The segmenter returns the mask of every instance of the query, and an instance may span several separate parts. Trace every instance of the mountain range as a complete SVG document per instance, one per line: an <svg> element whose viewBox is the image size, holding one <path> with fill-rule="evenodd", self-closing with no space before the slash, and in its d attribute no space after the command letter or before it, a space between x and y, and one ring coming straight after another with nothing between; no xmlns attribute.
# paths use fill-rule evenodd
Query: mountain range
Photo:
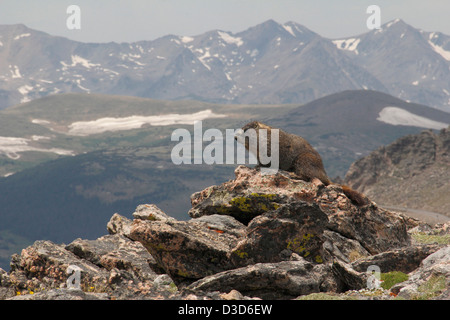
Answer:
<svg viewBox="0 0 450 320"><path fill-rule="evenodd" d="M81 92L113 94L174 100L191 99L217 103L251 104L258 103L272 104L305 103L343 90L368 89L387 93L404 100L450 111L450 36L437 32L428 32L414 28L398 18L364 34L340 39L327 39L295 22L281 24L271 20L237 33L215 30L194 36L168 35L154 40L129 43L83 43L33 30L23 25L0 25L0 109L56 93Z"/></svg>

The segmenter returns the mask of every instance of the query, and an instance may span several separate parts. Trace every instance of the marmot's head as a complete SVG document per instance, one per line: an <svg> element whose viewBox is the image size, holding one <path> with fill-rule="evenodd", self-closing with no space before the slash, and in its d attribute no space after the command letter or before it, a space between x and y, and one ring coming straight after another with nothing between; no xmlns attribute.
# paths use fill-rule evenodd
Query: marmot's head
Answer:
<svg viewBox="0 0 450 320"><path fill-rule="evenodd" d="M262 174L273 174L277 172L279 168L279 129L273 128L267 125L257 121L252 121L244 126L237 132L235 137L238 142L244 145L244 147L256 157L257 163L261 166Z"/></svg>
<svg viewBox="0 0 450 320"><path fill-rule="evenodd" d="M235 138L237 141L244 145L247 150L251 151L256 155L258 154L258 150L253 148L251 148L249 141L253 134L255 140L253 141L253 145L256 149L258 139L259 137L259 130L262 129L267 129L267 133L270 137L270 131L272 127L257 121L253 121L249 123L248 123L240 129L238 133L236 133ZM254 130L249 130L252 129Z"/></svg>
<svg viewBox="0 0 450 320"><path fill-rule="evenodd" d="M248 130L249 129L255 129L256 131L259 129L265 129L270 130L271 128L271 127L260 122L256 121L253 121L245 125L242 129L244 132Z"/></svg>

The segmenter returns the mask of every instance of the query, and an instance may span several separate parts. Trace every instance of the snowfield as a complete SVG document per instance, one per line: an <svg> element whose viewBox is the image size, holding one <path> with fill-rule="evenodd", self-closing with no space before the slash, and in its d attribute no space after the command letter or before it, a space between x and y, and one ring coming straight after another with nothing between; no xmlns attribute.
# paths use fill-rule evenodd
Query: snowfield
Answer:
<svg viewBox="0 0 450 320"><path fill-rule="evenodd" d="M24 33L26 34L21 34L16 36L15 38L14 36L14 40L19 40L19 39L31 36L31 34L29 33Z"/></svg>
<svg viewBox="0 0 450 320"><path fill-rule="evenodd" d="M34 140L35 141L40 140L48 137L35 136L31 139L22 138L14 137L0 137L0 154L5 154L9 158L15 160L19 159L20 157L19 153L30 151L46 152L55 153L59 155L74 155L74 151L68 150L55 148L47 149L34 147L29 145L28 143Z"/></svg>
<svg viewBox="0 0 450 320"><path fill-rule="evenodd" d="M450 51L445 50L444 48L440 46L433 43L432 41L434 38L438 38L440 36L436 33L434 32L429 35L429 40L428 42L435 52L442 56L445 60L450 61Z"/></svg>
<svg viewBox="0 0 450 320"><path fill-rule="evenodd" d="M352 38L348 39L340 40L333 40L332 42L336 45L338 49L343 50L352 51L356 54L358 54L359 53L357 49L358 46L360 42L360 39Z"/></svg>
<svg viewBox="0 0 450 320"><path fill-rule="evenodd" d="M178 124L185 124L192 125L195 121L199 121L211 118L219 118L226 117L226 115L214 114L210 109L191 114L170 114L154 116L132 116L120 118L111 118L113 117L102 118L92 121L75 122L68 126L69 130L68 133L72 135L83 136L102 133L109 131L118 131L136 129L142 127L145 123L154 126L164 126Z"/></svg>
<svg viewBox="0 0 450 320"><path fill-rule="evenodd" d="M63 61L59 62L63 65L63 70L67 70L67 67L74 67L78 65L80 65L88 69L89 69L92 67L97 67L101 65L99 64L94 64L92 63L88 60L76 55L71 55L72 64L68 64Z"/></svg>
<svg viewBox="0 0 450 320"><path fill-rule="evenodd" d="M219 31L217 31L219 36L221 37L223 41L224 41L228 44L234 44L238 46L238 47L242 45L243 43L242 38L238 37L234 37L229 34L225 32Z"/></svg>
<svg viewBox="0 0 450 320"><path fill-rule="evenodd" d="M32 123L42 125L46 125L50 124L50 122L46 120L38 119L34 119L33 118Z"/></svg>
<svg viewBox="0 0 450 320"><path fill-rule="evenodd" d="M388 124L395 125L411 126L423 128L441 130L439 129L448 128L449 124L432 120L412 113L408 111L401 108L391 106L387 106L380 111L379 116L377 120Z"/></svg>
<svg viewBox="0 0 450 320"><path fill-rule="evenodd" d="M181 37L180 37L182 42L186 44L187 43L189 43L195 40L193 39L195 38L187 36L183 36Z"/></svg>

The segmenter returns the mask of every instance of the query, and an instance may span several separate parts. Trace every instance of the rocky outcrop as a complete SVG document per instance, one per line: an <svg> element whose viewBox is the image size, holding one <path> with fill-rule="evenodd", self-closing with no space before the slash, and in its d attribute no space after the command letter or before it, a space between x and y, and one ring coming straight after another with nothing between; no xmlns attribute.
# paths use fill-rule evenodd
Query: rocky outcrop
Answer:
<svg viewBox="0 0 450 320"><path fill-rule="evenodd" d="M77 239L68 245L60 245L47 241L37 241L31 246L23 250L21 254L13 256L7 287L15 289L3 294L12 294L21 298L25 294L37 294L28 298L43 299L51 299L58 296L62 299L94 298L99 299L114 298L119 299L144 297L148 294L155 299L157 296L156 292L149 293L158 275L150 267L153 259L139 243L134 242L122 235L115 234L104 236L96 240L87 240ZM73 291L51 293L51 290L69 288L68 280L74 273L70 271L70 267L79 268L80 272L80 284L74 288L85 293L89 296L81 296Z"/></svg>
<svg viewBox="0 0 450 320"><path fill-rule="evenodd" d="M0 298L25 299L230 299L235 298L290 299L320 294L363 299L392 299L396 296L411 298L421 298L418 292L431 281L438 283L427 298L442 299L448 294L450 272L448 268L450 228L449 224L432 227L404 215L380 209L373 201L364 206L355 206L337 185L325 186L319 182L304 182L288 172L281 171L274 175L262 175L259 170L240 166L235 170L236 178L192 195L191 220L179 221L169 216L154 205L140 205L133 215L133 221L117 214L113 215L107 226L109 234L94 240L77 239L67 245L60 245L45 241L38 241L13 257L9 274L0 270ZM372 272L374 265L383 277L397 271L409 279L390 288L380 287L380 282L374 281ZM78 267L81 275L78 289L70 289L69 274L72 266ZM410 279L420 279L424 283L413 286ZM378 283L374 291L369 283Z"/></svg>
<svg viewBox="0 0 450 320"><path fill-rule="evenodd" d="M450 221L450 203L448 199L448 191L450 187L450 128L440 130L439 135L428 129L419 134L405 136L386 146L382 147L352 164L345 178L345 183L357 190L364 193L379 204L385 206L402 207L439 213L447 217L440 218L437 222ZM423 220L426 216L419 216Z"/></svg>

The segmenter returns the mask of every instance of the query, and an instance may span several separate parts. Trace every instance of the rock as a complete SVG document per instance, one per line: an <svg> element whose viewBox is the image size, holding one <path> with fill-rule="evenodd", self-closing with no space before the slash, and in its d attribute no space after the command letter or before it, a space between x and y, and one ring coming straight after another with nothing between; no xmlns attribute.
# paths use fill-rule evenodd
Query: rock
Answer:
<svg viewBox="0 0 450 320"><path fill-rule="evenodd" d="M131 225L132 221L122 216L117 213L115 213L107 224L107 229L110 235L111 234L120 234L125 236L129 235Z"/></svg>
<svg viewBox="0 0 450 320"><path fill-rule="evenodd" d="M347 288L361 289L365 284L364 275L357 271L343 266L356 260L386 251L410 245L410 237L407 232L407 221L401 216L379 208L374 203L361 207L355 206L343 193L340 186L325 186L296 179L288 172L280 171L274 175L261 175L259 170L240 166L235 171L236 179L206 189L193 195L191 199L193 207L189 213L193 219L186 221L178 221L166 219L134 219L129 237L142 243L156 260L159 266L174 280L177 285L183 287L208 276L253 265L306 259L310 264L326 264L326 269L334 274L326 277L331 289L337 291ZM332 267L337 260L343 263Z"/></svg>
<svg viewBox="0 0 450 320"><path fill-rule="evenodd" d="M225 300L244 300L244 296L238 291L233 289L228 293L224 293L219 296Z"/></svg>
<svg viewBox="0 0 450 320"><path fill-rule="evenodd" d="M139 242L135 242L119 234L104 236L95 240L89 240L77 239L67 246L55 244L49 241L37 241L31 246L23 250L21 254L13 257L10 274L0 273L1 285L0 294L5 298L30 299L30 300L51 299L119 299L168 298L179 296L176 289L155 286L154 281L158 276L150 267L151 256ZM73 272L67 272L71 268L80 268L80 274L79 291L87 293L85 295L69 290L64 291L68 286L68 281Z"/></svg>
<svg viewBox="0 0 450 320"><path fill-rule="evenodd" d="M238 166L235 171L236 178L219 186L212 186L205 189L192 195L191 198L192 209L187 213L193 218L197 218L203 216L216 214L233 216L237 220L245 224L247 224L255 217L265 212L278 208L279 204L292 197L294 193L302 191L308 193L311 185L301 180L295 180L291 179L292 174L287 172L281 171L274 176L270 175L262 176L258 170L249 168L244 166Z"/></svg>
<svg viewBox="0 0 450 320"><path fill-rule="evenodd" d="M76 266L81 269L81 286L86 290L95 286L98 288L104 286L106 282L107 271L100 268L88 261L79 259L76 255L71 252L66 250L63 245L59 245L55 244L50 241L36 241L33 245L22 250L21 256L14 256L11 263L11 271L10 278L15 283L18 292L23 290L37 292L43 290L47 290L66 286L66 282L70 274L67 272L68 266Z"/></svg>
<svg viewBox="0 0 450 320"><path fill-rule="evenodd" d="M0 268L0 300L2 300L6 299L15 295L15 290L14 292L13 284L7 272L4 270Z"/></svg>
<svg viewBox="0 0 450 320"><path fill-rule="evenodd" d="M47 291L30 294L23 295L19 295L11 298L8 300L110 300L111 298L108 294L104 293L87 293L81 290L73 289L67 289L52 289Z"/></svg>
<svg viewBox="0 0 450 320"><path fill-rule="evenodd" d="M143 246L138 242L133 241L121 235L115 235L107 235L95 240L89 240L75 239L72 243L65 247L68 251L72 252L80 258L88 261L98 266L107 270L116 269L126 271L136 277L141 281L152 281L158 276L150 267L149 262L154 259Z"/></svg>
<svg viewBox="0 0 450 320"><path fill-rule="evenodd" d="M236 290L246 296L257 297L264 299L290 299L302 295L320 291L322 281L324 281L322 271L323 266L315 266L303 259L300 261L285 261L277 263L260 263L244 267L218 273L204 278L193 283L186 288L186 290L195 292L202 291L213 291L217 290L224 293Z"/></svg>
<svg viewBox="0 0 450 320"><path fill-rule="evenodd" d="M155 221L161 221L165 222L170 221L176 221L175 219L169 216L156 206L157 205L151 204L147 204L143 205L139 205L136 210L133 214L133 218L137 219Z"/></svg>
<svg viewBox="0 0 450 320"><path fill-rule="evenodd" d="M193 219L189 221L168 221L134 220L131 230L130 238L141 242L158 263L171 277L177 285L187 282L188 283L212 274L233 268L232 264L228 258L228 254L237 242L236 229L234 226L228 227L224 224L216 225L212 228L210 222L200 221Z"/></svg>
<svg viewBox="0 0 450 320"><path fill-rule="evenodd" d="M241 237L245 235L245 225L241 223L232 217L228 216L213 214L215 215L203 216L198 218L194 220L191 220L191 222L200 223L204 223L204 226L219 233L223 231L233 235L237 237Z"/></svg>
<svg viewBox="0 0 450 320"><path fill-rule="evenodd" d="M332 271L336 278L339 279L339 287L337 292L343 292L347 290L358 290L366 287L368 275L364 273L361 273L353 269L351 265L345 263L340 261L337 261L332 264Z"/></svg>
<svg viewBox="0 0 450 320"><path fill-rule="evenodd" d="M328 212L328 228L347 238L355 240L359 242L361 246L371 254L376 254L391 249L409 245L411 240L407 232L406 224L402 218L394 213L381 209L374 205L370 205L363 207L357 208L353 206L353 210L341 211L335 208Z"/></svg>
<svg viewBox="0 0 450 320"><path fill-rule="evenodd" d="M332 261L335 259L342 261L346 263L350 263L358 259L365 257L370 256L370 254L358 241L351 239L347 238L336 232L328 230L324 230L323 235L324 241L323 245L324 253L323 251L324 260L328 261Z"/></svg>
<svg viewBox="0 0 450 320"><path fill-rule="evenodd" d="M352 268L357 271L362 272L366 272L369 266L373 265L377 265L383 273L394 271L400 271L406 273L408 273L418 268L422 260L439 249L439 246L435 245L421 245L417 246L410 246L398 249L386 251L372 256L360 259L352 263Z"/></svg>
<svg viewBox="0 0 450 320"><path fill-rule="evenodd" d="M296 201L282 206L278 209L269 211L254 218L247 227L246 235L231 252L230 259L237 266L242 266L263 262L279 262L285 259L280 255L286 249L298 254L308 260L313 261L318 263L323 262L323 254L322 245L324 241L323 235L323 231L327 223L327 218L326 214L322 212L317 204L310 204L300 201Z"/></svg>
<svg viewBox="0 0 450 320"><path fill-rule="evenodd" d="M391 289L392 292L405 299L445 299L449 298L450 276L450 246L446 246L430 255L422 261L420 267L409 274L409 278L407 281L394 285Z"/></svg>
<svg viewBox="0 0 450 320"><path fill-rule="evenodd" d="M169 285L173 283L173 281L167 274L163 274L156 277L153 283L156 286L162 286Z"/></svg>
<svg viewBox="0 0 450 320"><path fill-rule="evenodd" d="M288 172L280 171L274 175L261 175L259 170L240 166L235 170L236 178L219 186L213 186L193 195L191 199L193 206L189 213L193 218L213 214L230 215L247 225L246 235L232 251L231 259L236 266L242 266L253 263L264 262L277 262L283 260L278 256L283 250L288 249L301 255L310 261L320 263L325 259L332 260L335 256L344 261L352 261L354 255L365 256L378 253L393 248L408 245L410 240L404 219L400 216L379 208L374 203L361 207L354 206L338 186L324 186L297 180ZM344 243L350 247L344 248ZM339 237L341 241L335 242Z"/></svg>

